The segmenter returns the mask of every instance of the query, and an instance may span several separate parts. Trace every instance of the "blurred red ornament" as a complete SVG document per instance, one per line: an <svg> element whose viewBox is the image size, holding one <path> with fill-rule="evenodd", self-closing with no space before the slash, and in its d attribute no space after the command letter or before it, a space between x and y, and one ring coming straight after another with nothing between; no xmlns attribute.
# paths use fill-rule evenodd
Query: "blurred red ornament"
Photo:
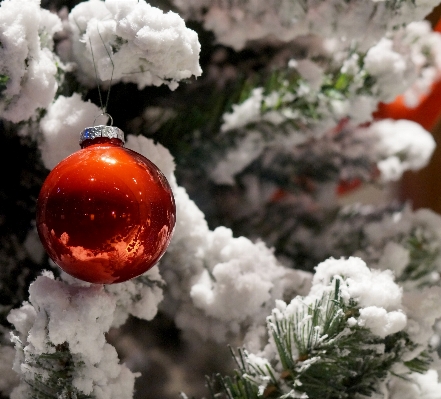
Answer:
<svg viewBox="0 0 441 399"><path fill-rule="evenodd" d="M355 179L347 180L340 180L336 188L336 192L338 196L342 196L352 192L362 186L362 181L357 178L353 178Z"/></svg>
<svg viewBox="0 0 441 399"><path fill-rule="evenodd" d="M123 282L140 275L150 269L164 253L171 239L176 219L174 198L170 187L162 172L151 162L140 154L123 147L123 132L116 127L98 126L84 130L81 142L82 149L63 160L51 172L45 181L39 195L37 206L37 227L40 238L51 259L67 273L79 279L93 283L107 284Z"/></svg>

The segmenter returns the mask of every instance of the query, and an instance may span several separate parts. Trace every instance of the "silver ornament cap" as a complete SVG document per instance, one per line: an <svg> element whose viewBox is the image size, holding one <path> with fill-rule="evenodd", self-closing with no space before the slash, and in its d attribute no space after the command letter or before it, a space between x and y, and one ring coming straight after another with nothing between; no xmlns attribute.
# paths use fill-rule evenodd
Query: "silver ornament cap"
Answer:
<svg viewBox="0 0 441 399"><path fill-rule="evenodd" d="M113 139L115 138L120 140L124 143L125 142L124 137L124 132L117 127L113 126L101 125L90 127L85 128L81 133L79 142L80 146L84 141L102 137L107 138Z"/></svg>

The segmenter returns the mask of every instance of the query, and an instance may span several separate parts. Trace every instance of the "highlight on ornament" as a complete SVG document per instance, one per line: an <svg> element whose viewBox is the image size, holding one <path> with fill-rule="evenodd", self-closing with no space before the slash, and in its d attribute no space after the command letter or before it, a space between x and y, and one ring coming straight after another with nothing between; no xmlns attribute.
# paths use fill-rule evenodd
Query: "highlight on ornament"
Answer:
<svg viewBox="0 0 441 399"><path fill-rule="evenodd" d="M167 249L175 226L176 214L175 202L170 186L162 172L153 163L143 156L124 147L124 133L117 127L100 125L84 129L80 136L81 149L60 162L47 177L41 189L37 204L37 230L44 247L52 260L67 273L77 278L91 283L104 284L119 283L141 275L155 265Z"/></svg>

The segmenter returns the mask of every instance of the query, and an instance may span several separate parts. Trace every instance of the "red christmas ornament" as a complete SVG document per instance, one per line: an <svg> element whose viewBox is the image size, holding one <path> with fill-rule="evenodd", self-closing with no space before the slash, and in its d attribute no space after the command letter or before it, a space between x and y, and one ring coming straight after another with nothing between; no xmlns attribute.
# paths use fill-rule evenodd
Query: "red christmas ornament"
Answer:
<svg viewBox="0 0 441 399"><path fill-rule="evenodd" d="M124 134L119 128L108 126L98 126L85 129L81 135L80 144L82 149L63 160L53 169L43 184L37 203L37 227L40 238L51 259L67 273L79 279L93 283L107 284L122 282L140 275L152 267L164 253L170 241L175 223L175 204L171 189L165 177L155 165L140 154L123 147Z"/></svg>

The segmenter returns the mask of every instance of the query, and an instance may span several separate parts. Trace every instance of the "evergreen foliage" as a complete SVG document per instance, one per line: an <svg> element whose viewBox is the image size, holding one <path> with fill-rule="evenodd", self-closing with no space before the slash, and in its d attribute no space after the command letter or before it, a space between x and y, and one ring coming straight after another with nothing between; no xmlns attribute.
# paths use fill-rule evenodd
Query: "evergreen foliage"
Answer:
<svg viewBox="0 0 441 399"><path fill-rule="evenodd" d="M244 349L240 349L234 356L237 367L234 376L224 376L218 375L208 381L212 398L224 397L229 399L276 398L352 399L362 395L367 397L380 392L381 383L390 373L394 374L394 366L402 362L403 354L413 352L418 346L413 343L406 332L400 331L382 338L374 335L369 329L358 326L349 326L348 319L358 316L359 306L352 298L347 305L342 298L339 288L340 279L336 278L333 283L335 288L310 304L306 304L293 315L287 318L274 314L268 320L268 331L277 349L277 358L269 361L262 359L258 361ZM412 371L423 373L427 371L431 361L427 353L421 352L408 361L404 362L408 373ZM405 372L399 377L406 378ZM215 388L220 386L219 393Z"/></svg>
<svg viewBox="0 0 441 399"><path fill-rule="evenodd" d="M23 373L23 380L28 388L23 393L23 398L36 399L91 399L94 397L84 394L73 385L74 376L81 372L82 362L75 362L72 354L67 343L59 345L51 345L54 351L49 353L44 353L37 355L26 350L17 335L12 337L16 347L21 353L24 358L24 363L23 367L27 370Z"/></svg>
<svg viewBox="0 0 441 399"><path fill-rule="evenodd" d="M0 0L0 156L4 177L0 191L0 345L8 349L0 354L0 390L14 399L131 399L140 368L145 379L138 378L137 399L156 397L166 378L200 387L196 373L207 356L217 374L207 379L211 398L242 399L360 399L367 397L399 399L400 389L413 388L408 397L426 399L441 390L432 361L441 350L441 309L441 217L427 210L414 212L403 203L342 206L344 191L368 183L381 190L387 182L398 180L405 171L425 167L436 144L429 133L411 121L377 121L374 113L379 103L391 101L398 95L413 103L427 92L441 72L441 36L422 20L437 1L281 0L254 1L236 0L132 0L81 1L77 0ZM34 220L37 194L49 169L78 148L78 134L104 107L127 136L125 145L154 161L172 185L178 212L173 241L156 269L131 281L104 287L85 284L63 274L42 272L51 267L37 239ZM347 277L362 262L368 272L389 282L361 288L372 303L360 303L360 297L348 297ZM149 330L140 324L136 332L128 328L112 342L123 355L128 341L127 368L106 339L132 316L148 322L159 312L158 328ZM316 291L307 292L326 258L338 273ZM2 375L1 361L12 363L8 319L16 329L12 338L17 351L14 367L22 382L16 381L10 368ZM220 354L229 341L240 348L232 352L237 367L233 375L223 371L231 364ZM27 289L32 281L37 282L29 299L38 315L34 321L27 312ZM139 346L154 336L155 344L139 357ZM161 399L170 399L175 392L163 390ZM182 355L186 345L196 353ZM216 341L202 346L201 337ZM163 356L158 340L170 355Z"/></svg>

